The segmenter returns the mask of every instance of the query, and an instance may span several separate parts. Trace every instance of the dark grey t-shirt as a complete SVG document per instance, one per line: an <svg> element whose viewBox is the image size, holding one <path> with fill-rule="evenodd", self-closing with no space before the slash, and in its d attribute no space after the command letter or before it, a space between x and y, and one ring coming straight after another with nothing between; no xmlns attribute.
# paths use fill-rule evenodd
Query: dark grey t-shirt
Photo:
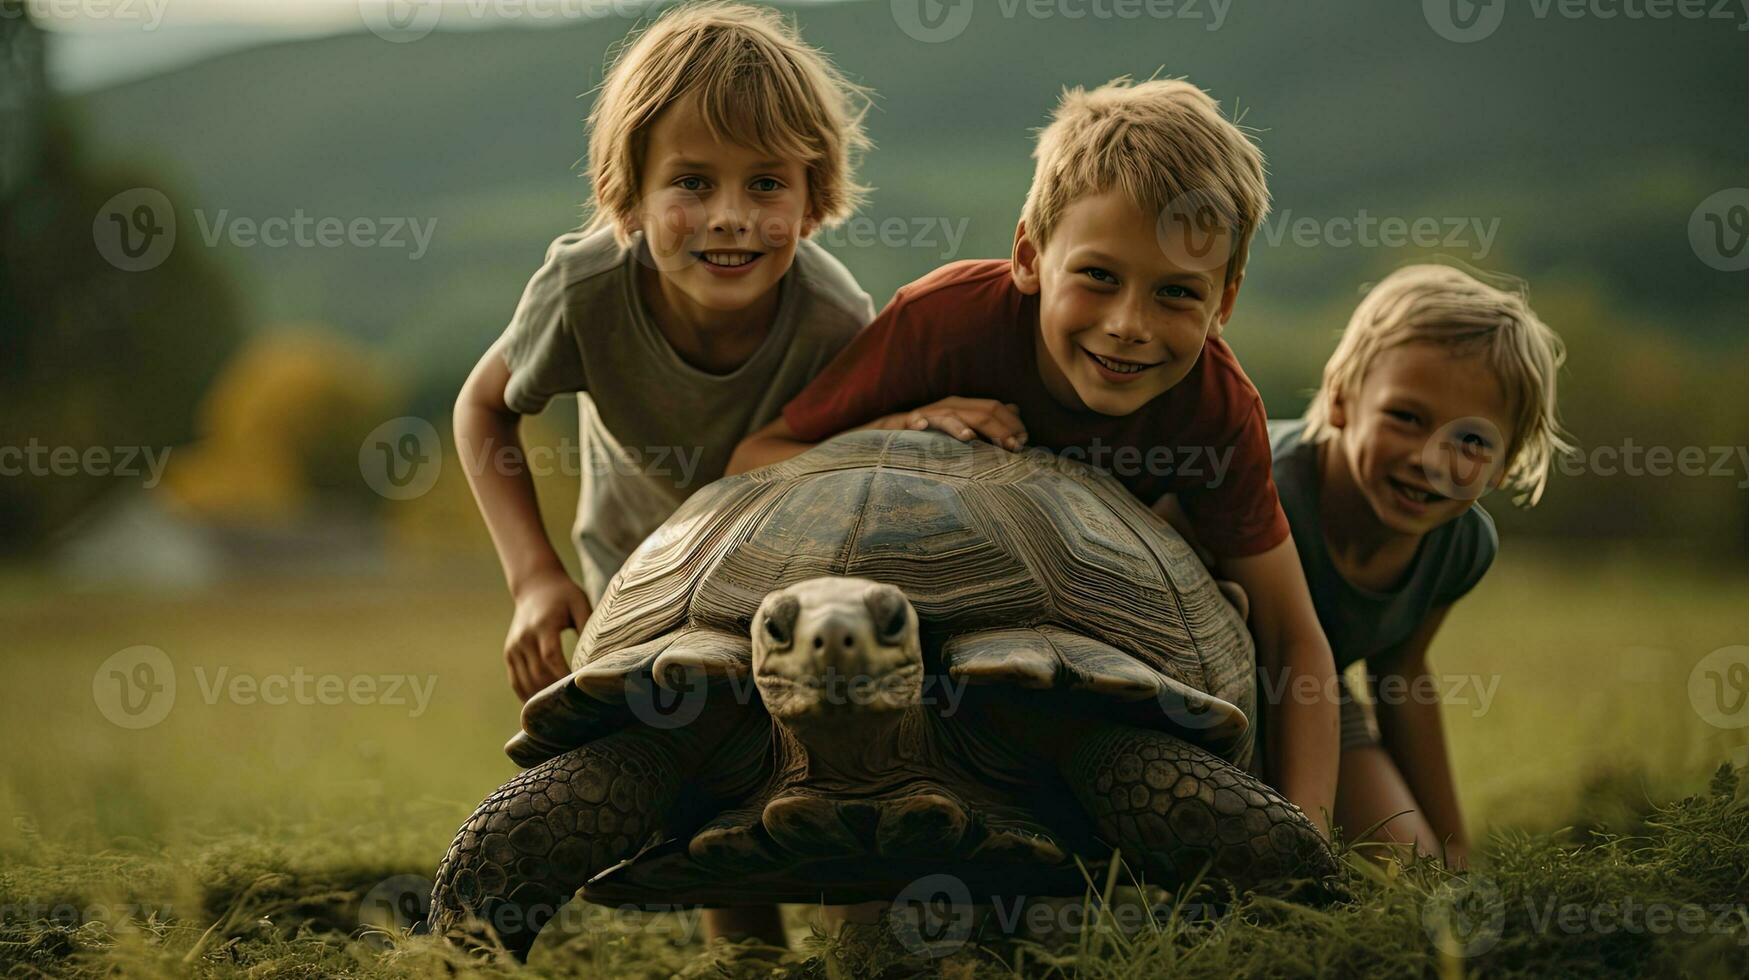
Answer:
<svg viewBox="0 0 1749 980"><path fill-rule="evenodd" d="M1332 648L1338 672L1358 660L1381 654L1409 638L1435 608L1452 603L1470 591L1486 573L1499 547L1494 521L1479 504L1427 534L1398 589L1385 593L1356 587L1342 576L1330 558L1320 521L1318 452L1315 445L1302 441L1304 420L1269 421L1274 479L1308 583L1318 617Z"/></svg>

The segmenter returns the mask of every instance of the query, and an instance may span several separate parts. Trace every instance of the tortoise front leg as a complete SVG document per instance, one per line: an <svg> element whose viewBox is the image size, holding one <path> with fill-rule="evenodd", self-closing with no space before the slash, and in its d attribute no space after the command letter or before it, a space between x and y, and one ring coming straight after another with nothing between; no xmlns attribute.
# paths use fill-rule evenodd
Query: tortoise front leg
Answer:
<svg viewBox="0 0 1749 980"><path fill-rule="evenodd" d="M1092 820L1100 837L1141 866L1156 885L1188 881L1208 866L1208 877L1242 890L1264 889L1296 879L1323 879L1337 874L1337 862L1327 843L1301 811L1268 785L1206 751L1165 733L1106 723L1075 734L1061 757L1061 774Z"/></svg>
<svg viewBox="0 0 1749 980"><path fill-rule="evenodd" d="M519 960L525 959L540 931L591 877L630 855L661 828L674 811L682 779L681 749L670 731L640 728L609 735L522 772L485 800L459 831L438 871L430 913L431 932L476 943L495 938Z"/></svg>

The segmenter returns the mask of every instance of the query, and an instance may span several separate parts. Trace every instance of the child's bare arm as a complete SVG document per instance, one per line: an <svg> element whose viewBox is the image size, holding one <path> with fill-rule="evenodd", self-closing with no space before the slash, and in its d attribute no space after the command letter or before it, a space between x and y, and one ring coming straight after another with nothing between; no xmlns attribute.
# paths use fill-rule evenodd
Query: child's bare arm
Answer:
<svg viewBox="0 0 1749 980"><path fill-rule="evenodd" d="M1423 692L1440 690L1426 655L1433 639L1449 611L1450 605L1435 609L1410 638L1388 654L1375 658L1379 685L1390 683L1401 696L1374 698L1382 743L1396 764L1432 830L1444 845L1447 862L1457 867L1466 863L1469 845L1449 759L1438 698L1420 696Z"/></svg>
<svg viewBox="0 0 1749 980"><path fill-rule="evenodd" d="M1334 809L1339 750L1339 711L1334 697L1335 673L1332 652L1318 622L1292 537L1259 555L1222 560L1222 573L1237 582L1250 597L1251 625L1258 649L1258 659L1271 690L1281 692L1277 699L1263 699L1259 709L1270 713L1271 746L1267 746L1281 793L1298 806L1328 837L1328 822Z"/></svg>
<svg viewBox="0 0 1749 980"><path fill-rule="evenodd" d="M950 397L919 408L881 416L854 429L938 429L964 441L980 437L1011 450L1018 450L1024 445L1027 435L1015 405L990 399ZM782 416L748 436L738 444L726 468L726 475L732 475L791 458L816 444L800 440Z"/></svg>
<svg viewBox="0 0 1749 980"><path fill-rule="evenodd" d="M790 458L810 448L814 443L799 440L786 420L780 415L770 423L745 437L735 448L725 469L725 476L738 474Z"/></svg>
<svg viewBox="0 0 1749 980"><path fill-rule="evenodd" d="M581 631L591 611L584 593L569 577L542 527L534 484L525 464L519 430L522 416L506 405L503 392L511 374L496 344L480 360L464 384L454 407L454 432L462 461L484 460L486 465L463 465L499 558L516 607L503 652L510 683L518 698L523 700L570 673L562 639L565 629Z"/></svg>

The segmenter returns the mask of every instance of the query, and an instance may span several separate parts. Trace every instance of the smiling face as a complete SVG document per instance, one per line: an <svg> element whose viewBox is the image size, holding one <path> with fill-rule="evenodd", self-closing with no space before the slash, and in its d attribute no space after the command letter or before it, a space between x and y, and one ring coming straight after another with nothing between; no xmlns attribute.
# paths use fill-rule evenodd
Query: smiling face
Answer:
<svg viewBox="0 0 1749 980"><path fill-rule="evenodd" d="M798 243L816 224L808 214L807 168L801 161L774 158L770 153L713 138L694 99L689 97L664 110L648 128L635 223L644 233L650 257L659 275L662 304L695 322L708 321L712 314L738 313L775 300L775 288L792 263Z"/></svg>
<svg viewBox="0 0 1749 980"><path fill-rule="evenodd" d="M1230 317L1242 277L1224 282L1232 234L1223 228L1185 240L1117 190L1080 199L1066 208L1042 251L1020 225L1016 235L1012 273L1021 291L1039 296L1040 331L1035 340L1041 377L1049 391L1065 407L1116 416L1130 414L1183 379L1197 361L1209 332Z"/></svg>
<svg viewBox="0 0 1749 980"><path fill-rule="evenodd" d="M1457 354L1435 343L1413 342L1386 349L1375 356L1357 390L1333 401L1329 420L1338 433L1329 450L1338 455L1328 472L1362 497L1380 524L1401 534L1422 535L1459 516L1482 494L1501 483L1514 436L1512 403L1482 354Z"/></svg>

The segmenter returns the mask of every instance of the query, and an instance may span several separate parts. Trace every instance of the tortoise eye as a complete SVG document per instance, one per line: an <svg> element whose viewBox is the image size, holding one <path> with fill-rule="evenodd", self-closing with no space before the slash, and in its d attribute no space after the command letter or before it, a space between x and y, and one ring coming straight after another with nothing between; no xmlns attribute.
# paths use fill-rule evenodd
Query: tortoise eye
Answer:
<svg viewBox="0 0 1749 980"><path fill-rule="evenodd" d="M799 610L798 602L792 597L786 596L773 603L766 609L764 617L764 628L767 638L773 646L780 647L788 646L793 638L793 625Z"/></svg>
<svg viewBox="0 0 1749 980"><path fill-rule="evenodd" d="M892 645L901 641L908 626L907 601L898 589L889 586L870 590L866 600L877 636L883 644Z"/></svg>
<svg viewBox="0 0 1749 980"><path fill-rule="evenodd" d="M774 643L778 645L783 645L788 642L788 638L785 632L776 620L768 617L765 621L766 632L769 639Z"/></svg>

